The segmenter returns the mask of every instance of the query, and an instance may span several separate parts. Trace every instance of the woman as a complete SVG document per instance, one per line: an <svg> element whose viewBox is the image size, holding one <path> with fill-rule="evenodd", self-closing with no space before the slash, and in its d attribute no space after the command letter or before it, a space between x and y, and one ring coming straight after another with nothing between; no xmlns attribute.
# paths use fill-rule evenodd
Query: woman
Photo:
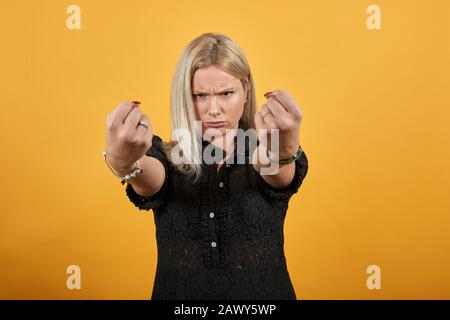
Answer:
<svg viewBox="0 0 450 320"><path fill-rule="evenodd" d="M152 299L297 299L288 273L284 252L283 225L290 197L299 190L308 169L308 160L300 146L299 135L302 111L291 96L286 91L276 90L265 95L267 99L260 112L256 112L255 88L247 60L238 45L229 38L221 34L205 33L191 41L184 50L178 62L172 85L172 142L164 143L153 131L148 117L139 110L139 102L122 102L107 117L107 139L105 159L126 185L126 194L139 210L153 210L156 228L158 259ZM275 164L276 170L267 175L262 171Z"/></svg>

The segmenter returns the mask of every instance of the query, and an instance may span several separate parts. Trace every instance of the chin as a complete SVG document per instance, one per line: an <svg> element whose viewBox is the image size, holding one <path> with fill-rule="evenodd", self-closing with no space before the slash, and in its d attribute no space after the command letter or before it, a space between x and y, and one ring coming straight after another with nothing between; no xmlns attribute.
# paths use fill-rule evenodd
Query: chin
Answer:
<svg viewBox="0 0 450 320"><path fill-rule="evenodd" d="M206 127L203 129L203 133L204 135L207 131L208 129L209 134L217 134L215 133L220 132L222 136L223 135L226 133L226 130L230 130L230 128L226 127L213 128L211 127Z"/></svg>

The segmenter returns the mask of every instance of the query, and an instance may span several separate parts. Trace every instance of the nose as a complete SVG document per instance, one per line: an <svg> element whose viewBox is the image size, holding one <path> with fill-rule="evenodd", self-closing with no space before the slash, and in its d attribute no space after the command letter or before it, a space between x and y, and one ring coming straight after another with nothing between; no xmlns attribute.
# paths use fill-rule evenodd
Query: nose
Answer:
<svg viewBox="0 0 450 320"><path fill-rule="evenodd" d="M216 95L213 94L211 99L210 100L210 106L208 112L209 115L212 116L216 116L220 114L219 108L218 108L216 99Z"/></svg>

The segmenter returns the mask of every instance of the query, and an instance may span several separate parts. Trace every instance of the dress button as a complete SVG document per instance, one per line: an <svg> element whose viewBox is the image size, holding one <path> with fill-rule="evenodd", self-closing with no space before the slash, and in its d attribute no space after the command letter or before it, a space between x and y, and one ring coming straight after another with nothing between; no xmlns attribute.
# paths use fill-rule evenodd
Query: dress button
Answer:
<svg viewBox="0 0 450 320"><path fill-rule="evenodd" d="M220 188L223 188L224 185L223 182L220 182L219 185Z"/></svg>
<svg viewBox="0 0 450 320"><path fill-rule="evenodd" d="M214 247L218 246L217 245L216 242L211 242L211 246Z"/></svg>
<svg viewBox="0 0 450 320"><path fill-rule="evenodd" d="M209 218L214 218L215 214L214 216L214 212L210 212L209 216L211 217Z"/></svg>

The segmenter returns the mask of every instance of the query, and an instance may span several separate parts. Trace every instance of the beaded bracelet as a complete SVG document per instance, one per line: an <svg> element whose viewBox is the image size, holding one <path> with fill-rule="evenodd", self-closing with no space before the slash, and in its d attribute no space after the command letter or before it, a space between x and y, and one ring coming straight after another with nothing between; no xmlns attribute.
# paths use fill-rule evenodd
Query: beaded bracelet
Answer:
<svg viewBox="0 0 450 320"><path fill-rule="evenodd" d="M122 186L126 182L134 178L139 175L143 172L143 169L139 167L138 163L136 160L136 165L132 172L131 173L126 175L123 177L121 177L118 175L116 173L109 164L106 158L106 152L103 152L103 156L107 165L113 173L113 174L121 179L121 182Z"/></svg>

